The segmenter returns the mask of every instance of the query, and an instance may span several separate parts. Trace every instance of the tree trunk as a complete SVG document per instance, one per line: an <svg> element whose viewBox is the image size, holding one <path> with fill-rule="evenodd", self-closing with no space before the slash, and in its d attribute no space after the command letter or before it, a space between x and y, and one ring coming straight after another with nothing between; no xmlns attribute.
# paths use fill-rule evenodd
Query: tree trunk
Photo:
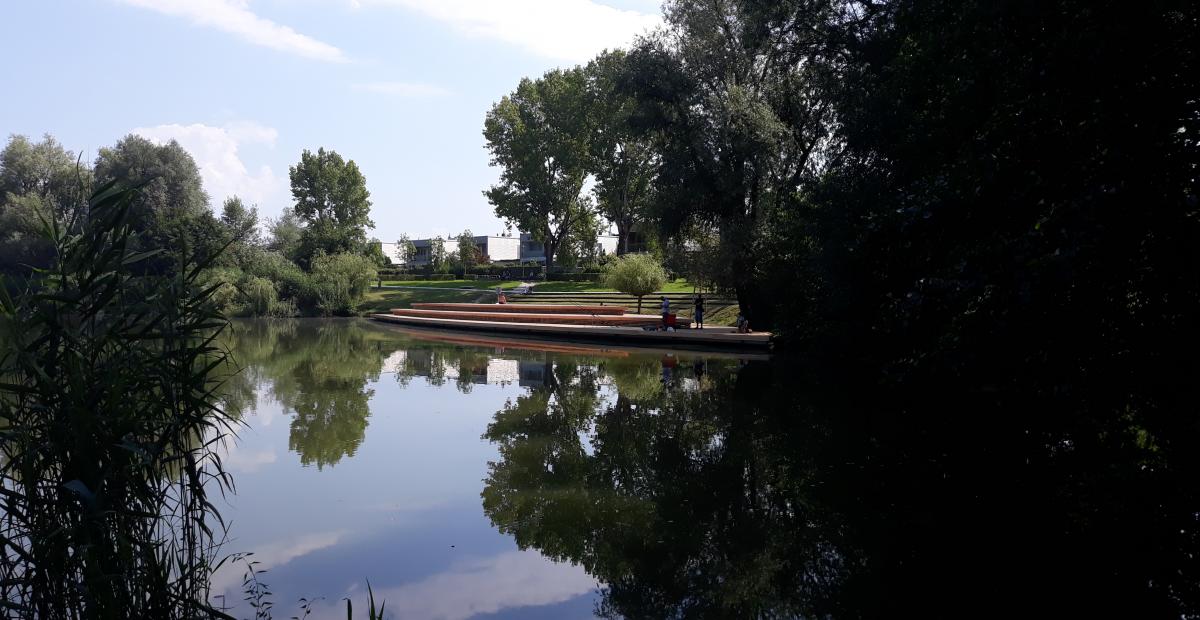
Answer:
<svg viewBox="0 0 1200 620"><path fill-rule="evenodd" d="M547 243L543 244L545 255L545 267L548 275L554 264L554 255L557 250L557 245L553 246Z"/></svg>
<svg viewBox="0 0 1200 620"><path fill-rule="evenodd" d="M637 314L641 314L642 296L638 296L637 299L638 303L637 308Z"/></svg>
<svg viewBox="0 0 1200 620"><path fill-rule="evenodd" d="M617 220L616 224L618 233L618 241L616 254L619 256L627 254L629 251L629 224Z"/></svg>
<svg viewBox="0 0 1200 620"><path fill-rule="evenodd" d="M549 276L549 270L553 267L555 256L559 243L551 233L547 226L543 231L543 247L545 259L544 265L545 265L547 277Z"/></svg>

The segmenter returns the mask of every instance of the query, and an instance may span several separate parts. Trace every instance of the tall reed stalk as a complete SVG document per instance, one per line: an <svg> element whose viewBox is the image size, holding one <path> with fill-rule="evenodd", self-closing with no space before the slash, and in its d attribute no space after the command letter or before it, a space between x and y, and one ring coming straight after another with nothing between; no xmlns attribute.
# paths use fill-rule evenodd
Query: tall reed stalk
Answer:
<svg viewBox="0 0 1200 620"><path fill-rule="evenodd" d="M109 184L98 189L69 222L44 221L44 233L55 247L56 258L51 268L35 272L14 296L0 282L0 611L9 617L66 618L188 618L221 616L207 604L209 579L224 526L209 493L230 490L233 483L223 468L216 448L231 431L231 422L220 408L215 374L227 360L215 340L227 322L207 302L213 290L199 287L196 277L205 265L193 261L185 248L178 249L180 270L154 275L145 261L162 251L134 252L128 217L135 191Z"/></svg>

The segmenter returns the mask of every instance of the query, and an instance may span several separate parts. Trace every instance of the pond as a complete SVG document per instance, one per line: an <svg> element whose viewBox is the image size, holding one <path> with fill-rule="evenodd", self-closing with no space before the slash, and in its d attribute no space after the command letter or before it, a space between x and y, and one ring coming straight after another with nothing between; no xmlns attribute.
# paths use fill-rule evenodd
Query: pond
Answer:
<svg viewBox="0 0 1200 620"><path fill-rule="evenodd" d="M843 376L821 365L785 357L628 349L414 330L352 320L237 321L229 346L243 370L226 385L226 405L244 424L224 459L238 490L222 511L231 528L224 552L254 552L279 618L300 615L299 599L313 600L310 618L345 617L345 598L364 609L367 581L395 618L856 617L921 610L935 616L1137 610L1145 617L1195 613L1200 570L1195 457L1177 452L1128 415L1109 416L1096 406L947 385L898 388L877 377ZM241 564L217 572L214 601L245 617ZM1183 426L1172 445L1195 440L1195 428Z"/></svg>

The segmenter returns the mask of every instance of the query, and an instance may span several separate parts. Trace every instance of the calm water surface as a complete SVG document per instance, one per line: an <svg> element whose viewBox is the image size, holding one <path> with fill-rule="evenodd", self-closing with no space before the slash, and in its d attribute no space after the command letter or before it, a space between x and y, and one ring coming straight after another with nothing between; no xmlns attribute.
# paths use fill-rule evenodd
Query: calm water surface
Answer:
<svg viewBox="0 0 1200 620"><path fill-rule="evenodd" d="M504 425L541 425L561 413L554 396L571 398L569 427L545 430L572 433L573 449L590 451L591 413L629 400L618 393L622 385L637 398L658 398L667 391L698 392L706 368L726 373L740 364L734 356L711 361L688 353L634 352L559 344L512 341L480 344L451 333L418 333L356 320L237 321L230 349L244 370L231 381L229 403L246 424L224 460L238 491L222 514L232 522L227 552L251 551L267 572L260 577L273 593L276 616L289 617L298 611L297 600L323 597L312 617L344 617L344 597L360 603L367 579L395 617L430 618L591 618L601 599L597 579L571 557L519 548L510 527L495 524L525 510L513 475L528 475L525 451L554 449ZM242 598L243 564L219 573L215 589L231 607Z"/></svg>
<svg viewBox="0 0 1200 620"><path fill-rule="evenodd" d="M1130 412L1109 412L1098 389L1059 394L1004 392L941 380L918 386L892 386L887 375L861 372L842 377L825 365L786 358L622 350L595 346L497 340L449 333L413 332L360 320L237 322L230 346L245 370L228 384L228 407L246 423L225 461L238 487L223 514L232 522L226 552L251 551L266 571L277 619L299 614L299 598L318 599L311 618L344 617L344 598L363 609L367 579L395 618L804 617L1083 615L1178 618L1196 615L1200 588L1200 449L1196 419L1149 425ZM240 615L242 568L219 572L215 590Z"/></svg>

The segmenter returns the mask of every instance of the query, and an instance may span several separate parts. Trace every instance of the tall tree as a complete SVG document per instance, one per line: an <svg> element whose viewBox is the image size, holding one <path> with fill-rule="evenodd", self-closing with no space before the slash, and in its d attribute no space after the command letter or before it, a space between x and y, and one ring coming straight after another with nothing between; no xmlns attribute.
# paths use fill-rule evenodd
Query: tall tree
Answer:
<svg viewBox="0 0 1200 620"><path fill-rule="evenodd" d="M416 250L415 245L407 234L401 234L395 243L397 247L398 257L402 265L408 266L414 258L416 254Z"/></svg>
<svg viewBox="0 0 1200 620"><path fill-rule="evenodd" d="M763 284L769 280L767 262L771 257L759 247L775 231L777 219L787 215L791 199L802 183L814 181L823 162L822 147L827 145L832 117L810 77L812 61L829 46L823 35L831 3L824 0L796 0L775 3L758 0L671 0L664 8L668 28L643 42L630 54L628 82L640 101L634 122L656 135L660 160L657 172L658 217L664 231L675 236L688 228L717 230L721 238L723 273L714 274L720 287L735 290L742 309L756 324L771 324L777 293Z"/></svg>
<svg viewBox="0 0 1200 620"><path fill-rule="evenodd" d="M65 219L66 212L76 205L84 202L83 197L90 188L91 174L87 167L77 162L72 152L65 149L53 136L46 134L41 142L32 142L24 136L18 135L11 136L4 149L0 153L0 208L13 197L29 196L36 197L43 206L49 209L45 215Z"/></svg>
<svg viewBox="0 0 1200 620"><path fill-rule="evenodd" d="M446 267L448 263L448 255L445 246L444 240L439 236L430 240L430 264L435 271L439 271Z"/></svg>
<svg viewBox="0 0 1200 620"><path fill-rule="evenodd" d="M587 174L591 127L585 75L581 68L566 70L551 70L538 80L522 79L516 90L493 106L486 116L484 134L493 165L501 168L500 182L484 192L498 216L528 233L545 245L546 267L552 269L557 251L569 232L588 213L579 199Z"/></svg>
<svg viewBox="0 0 1200 620"><path fill-rule="evenodd" d="M253 206L247 207L239 197L233 196L226 199L223 204L220 219L222 225L230 236L239 242L249 245L258 245L262 241L258 229L258 208Z"/></svg>
<svg viewBox="0 0 1200 620"><path fill-rule="evenodd" d="M145 249L164 249L167 253L161 258L151 262L148 267L156 269L166 269L179 266L179 252L185 251L190 255L212 255L224 244L220 228L209 206L209 198L204 190L199 170L192 156L174 140L160 145L138 135L128 135L113 147L100 149L95 165L95 176L98 183L114 181L124 185L141 187L131 207L131 223L138 236L138 244Z"/></svg>
<svg viewBox="0 0 1200 620"><path fill-rule="evenodd" d="M590 143L591 151L590 170L596 179L592 189L600 214L617 227L618 237L617 254L628 253L631 230L646 218L650 204L656 167L655 151L649 135L629 122L636 109L636 101L626 85L628 68L626 53L621 50L605 51L590 62L585 70L595 126Z"/></svg>
<svg viewBox="0 0 1200 620"><path fill-rule="evenodd" d="M277 252L290 259L295 260L300 248L300 244L303 231L303 226L293 210L288 208L277 218L269 221L270 240L268 246L271 250Z"/></svg>
<svg viewBox="0 0 1200 620"><path fill-rule="evenodd" d="M91 185L91 170L78 163L71 152L67 150L50 135L46 135L41 142L34 143L24 136L13 135L0 153L0 272L23 272L30 266L47 267L53 246L40 235L43 219L65 223L77 205L82 205Z"/></svg>
<svg viewBox="0 0 1200 620"><path fill-rule="evenodd" d="M375 227L369 216L371 205L365 179L353 160L345 160L336 152L321 148L315 153L304 149L299 163L289 168L292 195L295 201L294 212L305 225L298 260L305 266L309 265L313 256L319 251L328 254L360 251L366 241L366 229Z"/></svg>
<svg viewBox="0 0 1200 620"><path fill-rule="evenodd" d="M1193 385L1196 365L1167 360L1192 360L1200 312L1199 246L1200 162L1200 48L1194 44L1200 5L1183 0L1158 2L1133 12L1114 2L941 1L882 4L839 26L832 39L847 42L844 53L828 67L845 152L811 200L821 235L824 316L836 316L851 338L874 333L886 343L885 358L955 365L957 381L968 366L990 381L1014 368L1049 381L1069 376L1113 377L1125 391L1112 405L1134 409L1161 396L1134 396L1139 388L1159 393L1164 385ZM1061 393L1053 383L1036 391Z"/></svg>
<svg viewBox="0 0 1200 620"><path fill-rule="evenodd" d="M575 267L593 265L599 258L600 250L598 242L598 237L601 231L601 223L595 209L592 207L591 196L584 195L580 197L581 205L580 209L581 215L577 221L570 229L560 245L557 253L556 264L565 267Z"/></svg>
<svg viewBox="0 0 1200 620"><path fill-rule="evenodd" d="M479 252L474 240L474 235L469 229L465 230L456 237L457 245L457 250L456 257L459 263L465 268L469 268L473 267L480 262Z"/></svg>

